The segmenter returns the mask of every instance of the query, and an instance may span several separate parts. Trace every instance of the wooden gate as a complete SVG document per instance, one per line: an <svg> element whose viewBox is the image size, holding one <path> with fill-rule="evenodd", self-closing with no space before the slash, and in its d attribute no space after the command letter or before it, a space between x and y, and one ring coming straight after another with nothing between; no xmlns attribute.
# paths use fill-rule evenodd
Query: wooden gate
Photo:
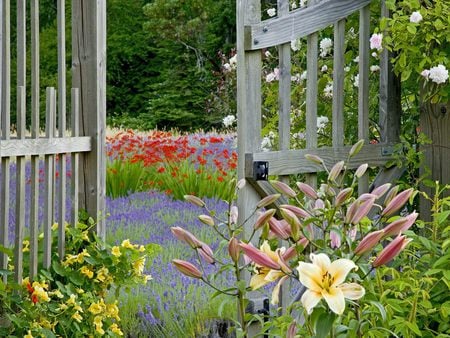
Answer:
<svg viewBox="0 0 450 338"><path fill-rule="evenodd" d="M35 277L40 262L46 269L51 263L51 230L54 222L59 223L58 240L58 252L61 258L64 254L64 230L67 219L74 225L78 222L78 209L84 209L97 220L97 233L103 238L105 234L104 218L105 198L105 160L106 74L106 0L72 0L70 25L66 26L66 0L57 0L57 36L53 37L57 41L58 67L58 88L46 88L45 126L40 125L40 105L41 97L39 51L39 0L31 0L29 6L25 0L0 0L1 83L0 88L1 104L0 171L0 246L14 247L14 280L21 282L23 275L23 241L25 228L29 228L30 240L30 277ZM72 73L72 84L67 84L66 40L66 33L71 27ZM14 42L17 47L17 82L11 84L11 46ZM16 121L11 121L11 86L17 87ZM67 215L64 201L68 198L66 189L67 179L71 179L71 191L72 215ZM43 263L38 261L38 235L42 230L44 237ZM8 255L0 252L0 269L8 269ZM44 194L43 221L39 222L39 197ZM10 171L11 164L15 165L15 192L10 191L10 181L14 178ZM11 203L15 203L15 223L11 222L9 215ZM67 178L66 159L71 156L71 178ZM28 160L31 167L31 173L26 182L25 167ZM11 23L11 9L16 9L17 19L15 23ZM44 163L44 180L39 178L40 162ZM16 41L11 41L11 28L15 24ZM26 185L31 185L29 200L26 204ZM26 125L26 116L30 117L31 123L28 136ZM30 208L29 221L26 225L25 208ZM14 233L14 243L9 243L8 235ZM12 135L10 127L14 125L17 131ZM27 74L31 74L31 81L27 81ZM70 123L65 122L70 112ZM55 209L58 204L57 220Z"/></svg>
<svg viewBox="0 0 450 338"><path fill-rule="evenodd" d="M346 158L351 146L344 144L344 75L346 17L359 11L359 51L358 114L357 137L369 141L369 106L370 8L371 0L328 0L320 1L308 0L306 7L290 10L290 0L278 0L276 17L261 21L261 0L238 0L237 5L238 133L239 145L238 178L246 178L247 184L238 197L239 215L242 220L247 219L260 199L271 192L267 182L256 180L254 163L259 161L267 162L269 175L277 175L283 180L289 175L303 173L310 185L316 185L316 173L324 169L320 166L305 159L304 154L311 154L320 156L328 167ZM372 167L383 168L387 161L392 159L392 144L398 140L400 124L400 114L398 87L390 69L387 51L382 51L380 59L379 123L381 131L381 143L377 144L366 143L360 153L349 161L349 167L354 168L363 163L367 163ZM317 127L318 73L318 32L329 26L334 26L333 63L332 133L332 147L318 147ZM278 97L279 135L278 151L261 151L261 104L262 50L271 47L277 47L279 63L279 93ZM291 41L303 37L307 38L306 137L306 149L290 150L291 112ZM369 190L367 175L363 176L358 184L361 193ZM392 178L392 172L382 171L377 186ZM287 305L287 297L286 293L281 297L283 306ZM381 15L387 15L383 6Z"/></svg>

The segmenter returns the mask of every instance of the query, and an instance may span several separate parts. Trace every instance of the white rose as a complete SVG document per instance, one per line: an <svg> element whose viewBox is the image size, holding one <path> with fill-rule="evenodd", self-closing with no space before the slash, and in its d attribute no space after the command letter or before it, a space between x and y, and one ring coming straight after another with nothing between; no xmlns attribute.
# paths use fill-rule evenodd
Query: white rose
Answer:
<svg viewBox="0 0 450 338"><path fill-rule="evenodd" d="M419 13L421 12L416 11L412 13L410 17L410 22L415 23L419 23L423 18L421 14Z"/></svg>
<svg viewBox="0 0 450 338"><path fill-rule="evenodd" d="M444 65L438 65L438 66L430 68L429 73L429 78L434 82L438 84L445 83L449 77L449 75L448 71L445 67Z"/></svg>
<svg viewBox="0 0 450 338"><path fill-rule="evenodd" d="M276 14L276 10L275 8L271 8L267 10L267 14L271 17L275 16Z"/></svg>

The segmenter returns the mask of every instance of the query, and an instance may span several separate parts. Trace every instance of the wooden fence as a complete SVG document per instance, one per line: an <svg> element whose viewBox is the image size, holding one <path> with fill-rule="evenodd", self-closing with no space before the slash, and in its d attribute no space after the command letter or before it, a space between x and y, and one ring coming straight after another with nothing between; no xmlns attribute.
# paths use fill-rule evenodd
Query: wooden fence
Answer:
<svg viewBox="0 0 450 338"><path fill-rule="evenodd" d="M72 0L70 25L66 25L66 0L57 0L57 34L54 38L58 46L58 88L46 88L45 126L40 125L40 95L41 91L39 65L39 0L31 0L29 6L25 0L0 0L0 41L1 79L0 83L1 113L0 161L1 165L0 218L0 246L14 247L14 279L20 283L23 276L23 242L25 229L29 229L30 241L30 278L38 273L38 266L50 267L52 254L51 231L54 222L59 223L58 238L58 252L61 258L64 254L65 230L66 219L75 225L78 220L78 209L84 209L97 220L97 232L101 237L105 236L104 216L105 202L105 158L106 76L106 0ZM71 190L72 214L68 216L64 201L68 198L66 188L67 173L66 160L67 156L71 157ZM66 32L71 30L72 72L72 85L67 85ZM17 47L17 80L15 84L11 83L11 46L14 42ZM11 88L13 84L17 89L16 121L11 121ZM44 235L43 260L38 262L38 236L41 231ZM10 163L16 164L15 194L9 190L11 178ZM0 269L8 269L8 256L0 252ZM39 197L44 194L43 221L39 223ZM15 222L11 225L9 213L11 203L15 203ZM31 175L26 183L25 166L29 160L31 168ZM11 8L16 8L17 18L16 23L11 22ZM11 41L11 26L15 24L16 41ZM44 165L44 180L39 178L40 162ZM26 203L26 187L31 184L29 204ZM14 231L14 243L9 243L8 236L10 231ZM28 207L30 211L29 224L26 224L25 211ZM31 121L28 137L26 125L27 115ZM14 137L10 131L13 123L16 129ZM27 74L31 74L31 81L27 81ZM30 91L28 103L26 92ZM65 120L70 116L70 124ZM15 195L14 201L9 197Z"/></svg>
<svg viewBox="0 0 450 338"><path fill-rule="evenodd" d="M243 220L249 217L262 196L272 193L267 182L255 180L254 163L260 161L268 163L269 175L279 175L281 180L285 180L288 175L304 173L309 184L316 185L316 173L323 169L319 166L305 159L304 154L311 154L320 156L328 167L341 160L346 158L351 145L344 145L344 75L346 17L359 11L359 58L358 109L357 137L369 141L369 106L370 8L371 0L329 0L325 1L309 0L306 7L290 10L290 0L278 0L276 17L261 21L261 0L238 0L237 5L238 94L238 177L246 179L249 184L241 191L238 198L239 216ZM398 140L400 121L399 97L396 83L389 66L387 51L383 51L380 60L379 122L382 136L380 144L366 144L358 155L351 159L348 167L355 168L360 164L367 163L372 167L383 168L385 163L392 158L391 145ZM318 148L317 119L318 84L318 32L330 26L334 27L333 59L332 146ZM279 127L279 143L277 151L261 152L261 128L262 94L261 89L262 67L262 49L273 47L278 49L279 67L279 90L278 105ZM300 38L307 38L306 131L306 149L289 150L291 125L291 54L290 41ZM393 172L382 169L376 184L379 185L393 178ZM363 176L359 183L360 192L369 191L368 176ZM286 291L281 298L283 307L289 304ZM382 16L387 14L383 5Z"/></svg>

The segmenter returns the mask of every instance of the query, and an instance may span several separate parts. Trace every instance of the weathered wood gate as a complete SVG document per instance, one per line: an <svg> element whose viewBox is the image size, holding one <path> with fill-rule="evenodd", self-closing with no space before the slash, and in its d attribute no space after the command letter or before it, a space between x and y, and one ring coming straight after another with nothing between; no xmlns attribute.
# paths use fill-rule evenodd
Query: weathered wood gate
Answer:
<svg viewBox="0 0 450 338"><path fill-rule="evenodd" d="M59 223L58 252L61 258L64 254L64 228L67 219L74 225L78 220L78 209L84 209L97 220L97 233L103 238L105 234L104 217L105 199L105 156L106 84L106 0L72 0L71 7L72 83L67 91L66 74L67 70L66 49L66 0L57 0L57 16L58 34L54 37L58 44L58 88L46 88L45 126L40 126L40 114L39 29L39 0L30 0L29 7L26 0L0 0L0 11L1 79L0 83L1 113L0 160L1 164L0 219L0 245L14 248L14 269L16 281L21 281L23 274L23 240L25 227L30 228L30 277L36 276L39 263L47 268L51 263L51 228L54 222ZM66 156L71 156L71 184L72 216L67 215L65 206L66 194ZM12 193L9 188L11 179L10 164L15 162L16 167L15 184L15 224L11 224L9 214ZM11 84L11 43L17 44L17 83ZM11 121L11 85L17 87L17 121ZM11 41L11 6L17 6L16 41ZM44 243L43 262L38 262L38 231L44 232ZM45 195L44 218L42 225L38 220L40 193ZM0 269L8 269L8 256L0 252ZM29 159L31 166L31 176L27 184L25 180L25 164ZM25 187L31 184L31 204L26 204ZM39 181L39 163L44 160L44 181ZM68 110L66 96L69 96L71 124L65 123ZM31 117L30 136L26 135L26 115ZM30 208L29 224L25 224L25 208ZM8 243L8 231L14 231L14 243ZM55 219L55 200L60 200L58 204L58 218ZM16 127L16 136L10 133L12 122ZM26 102L28 90L31 94L31 102ZM27 80L27 73L31 73L31 85ZM32 66L27 71L27 64ZM45 136L40 135L45 129Z"/></svg>
<svg viewBox="0 0 450 338"><path fill-rule="evenodd" d="M283 179L292 174L305 173L309 184L316 185L316 173L323 168L305 159L304 154L319 155L329 167L339 161L346 158L351 145L344 145L344 66L346 19L350 14L359 11L359 73L358 96L358 138L368 141L369 131L369 114L370 0L309 0L306 7L290 11L290 0L278 0L277 9L278 16L261 22L261 0L239 0L237 4L238 129L239 149L238 177L246 179L248 183L238 196L239 215L243 221L249 216L262 196L269 193L267 182L256 180L253 164L257 161L268 162L269 175L278 175ZM352 169L363 163L367 163L372 167L383 168L386 162L392 158L390 146L398 140L400 125L400 113L398 89L389 65L387 51L383 51L381 57L380 68L379 117L380 115L381 144L366 144L358 155L351 159L349 165ZM262 152L260 147L261 141L261 105L262 49L276 46L278 48L279 64L279 93L278 104L279 126L279 143L277 151ZM332 146L318 148L317 137L318 61L318 32L330 25L334 25L333 64L332 138ZM306 149L290 150L291 82L291 40L307 37L306 139ZM360 192L369 190L368 178L363 176L359 183ZM379 181L389 180L392 173L386 172ZM287 292L281 299L283 305L287 305ZM383 5L382 12L386 12Z"/></svg>

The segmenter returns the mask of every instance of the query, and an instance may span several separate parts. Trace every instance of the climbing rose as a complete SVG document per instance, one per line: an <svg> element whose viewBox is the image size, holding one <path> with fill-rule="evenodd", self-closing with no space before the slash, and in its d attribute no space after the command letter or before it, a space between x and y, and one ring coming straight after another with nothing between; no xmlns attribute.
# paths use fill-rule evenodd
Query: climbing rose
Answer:
<svg viewBox="0 0 450 338"><path fill-rule="evenodd" d="M275 16L276 14L276 10L275 8L271 8L267 10L267 14L271 17Z"/></svg>
<svg viewBox="0 0 450 338"><path fill-rule="evenodd" d="M383 36L382 34L378 34L374 33L371 37L370 40L370 48L373 49L377 49L379 52L382 48L382 40Z"/></svg>
<svg viewBox="0 0 450 338"><path fill-rule="evenodd" d="M419 13L421 12L416 11L412 13L410 17L410 22L415 23L419 23L423 18L421 14Z"/></svg>
<svg viewBox="0 0 450 338"><path fill-rule="evenodd" d="M438 84L444 83L448 80L449 76L448 71L445 67L444 65L439 65L435 67L432 67L429 71L429 78L434 82Z"/></svg>

